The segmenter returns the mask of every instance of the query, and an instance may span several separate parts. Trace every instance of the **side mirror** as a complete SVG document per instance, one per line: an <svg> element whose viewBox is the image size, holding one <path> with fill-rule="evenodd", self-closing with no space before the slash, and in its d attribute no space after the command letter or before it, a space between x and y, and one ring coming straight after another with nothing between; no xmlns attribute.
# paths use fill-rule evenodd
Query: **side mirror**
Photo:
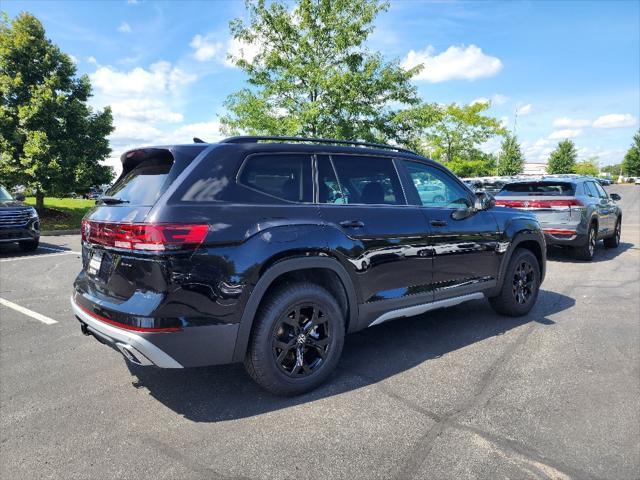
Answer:
<svg viewBox="0 0 640 480"><path fill-rule="evenodd" d="M24 201L25 199L25 195L22 193L17 193L16 195L15 193L14 199L18 201Z"/></svg>
<svg viewBox="0 0 640 480"><path fill-rule="evenodd" d="M615 201L619 201L621 200L621 196L619 194L615 193L612 193L609 195L611 199Z"/></svg>
<svg viewBox="0 0 640 480"><path fill-rule="evenodd" d="M490 193L484 192L476 192L476 198L474 206L476 210L487 210L495 206L496 202L494 197Z"/></svg>

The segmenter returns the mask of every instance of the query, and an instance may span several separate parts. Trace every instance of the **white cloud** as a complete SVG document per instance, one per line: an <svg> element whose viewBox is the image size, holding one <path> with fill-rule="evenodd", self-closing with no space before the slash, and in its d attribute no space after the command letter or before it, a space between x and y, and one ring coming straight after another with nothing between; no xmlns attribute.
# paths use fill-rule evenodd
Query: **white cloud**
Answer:
<svg viewBox="0 0 640 480"><path fill-rule="evenodd" d="M498 106L505 104L509 100L506 96L499 94L494 94L491 98L483 97L479 97L473 100L470 104L472 105L478 103L482 103L494 105Z"/></svg>
<svg viewBox="0 0 640 480"><path fill-rule="evenodd" d="M517 108L517 114L520 116L525 116L531 114L533 110L533 108L531 104L524 104L526 105L522 105Z"/></svg>
<svg viewBox="0 0 640 480"><path fill-rule="evenodd" d="M235 66L233 59L242 59L251 64L260 51L261 46L257 44L244 42L235 38L231 38L228 42L226 55L224 60L226 65L231 67Z"/></svg>
<svg viewBox="0 0 640 480"><path fill-rule="evenodd" d="M553 149L554 142L553 142L547 138L541 138L534 141L532 140L526 140L521 143L522 152L527 162L547 162L549 155Z"/></svg>
<svg viewBox="0 0 640 480"><path fill-rule="evenodd" d="M90 55L87 59L87 62L94 65L98 65L98 63L95 57L91 56Z"/></svg>
<svg viewBox="0 0 640 480"><path fill-rule="evenodd" d="M138 4L140 2L137 0L127 0L127 4L132 5Z"/></svg>
<svg viewBox="0 0 640 480"><path fill-rule="evenodd" d="M78 65L80 62L80 61L76 56L69 54L68 55L69 57L74 64Z"/></svg>
<svg viewBox="0 0 640 480"><path fill-rule="evenodd" d="M190 43L190 47L194 49L194 58L199 61L202 62L211 60L215 58L219 58L224 48L223 43L214 39L212 35L202 36L204 35L196 34Z"/></svg>
<svg viewBox="0 0 640 480"><path fill-rule="evenodd" d="M502 69L503 65L499 58L487 55L478 47L474 45L466 46L451 46L445 51L436 55L434 46L428 46L422 51L410 50L401 65L406 69L412 68L420 64L425 64L423 69L414 79L423 80L434 83L460 79L469 80L494 76Z"/></svg>
<svg viewBox="0 0 640 480"><path fill-rule="evenodd" d="M174 130L168 135L164 139L166 143L191 143L194 136L197 137L207 142L214 142L222 139L222 135L220 131L220 122L217 120L211 120L213 121L192 123L184 125Z"/></svg>
<svg viewBox="0 0 640 480"><path fill-rule="evenodd" d="M586 119L573 119L566 117L560 117L553 120L553 127L561 129L564 128L580 128L588 126L591 124L591 121Z"/></svg>
<svg viewBox="0 0 640 480"><path fill-rule="evenodd" d="M130 33L132 31L131 27L128 23L123 21L117 29L120 32L126 33Z"/></svg>
<svg viewBox="0 0 640 480"><path fill-rule="evenodd" d="M137 96L146 96L175 90L181 86L196 81L196 75L189 74L165 61L161 61L151 65L149 70L137 67L127 72L123 72L108 66L101 67L89 76L94 88L107 95L116 97Z"/></svg>
<svg viewBox="0 0 640 480"><path fill-rule="evenodd" d="M580 136L584 133L582 129L560 129L562 130L557 130L551 133L548 138L551 139L564 139L576 137Z"/></svg>
<svg viewBox="0 0 640 480"><path fill-rule="evenodd" d="M113 111L114 117L119 117L124 119L128 119L158 123L158 122L175 123L183 122L183 114L171 111L163 101L158 99L144 98L128 98L128 99L112 102L111 105Z"/></svg>
<svg viewBox="0 0 640 480"><path fill-rule="evenodd" d="M153 139L160 137L163 134L161 130L146 123L133 121L118 121L115 125L115 131L111 134L110 139L122 143L141 141L147 143L153 143Z"/></svg>
<svg viewBox="0 0 640 480"><path fill-rule="evenodd" d="M608 114L598 117L593 123L593 128L615 128L632 127L637 124L637 119L633 115L629 114Z"/></svg>

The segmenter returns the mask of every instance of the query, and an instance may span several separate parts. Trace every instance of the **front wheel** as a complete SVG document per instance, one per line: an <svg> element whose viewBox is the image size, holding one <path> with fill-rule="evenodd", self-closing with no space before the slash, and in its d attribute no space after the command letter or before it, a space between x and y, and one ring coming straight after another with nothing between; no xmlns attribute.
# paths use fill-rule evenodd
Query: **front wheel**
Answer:
<svg viewBox="0 0 640 480"><path fill-rule="evenodd" d="M521 316L527 314L536 302L539 290L541 280L540 269L537 259L531 251L524 249L517 249L510 260L506 270L501 289L498 295L490 298L489 299L490 304L495 311L501 314L511 316Z"/></svg>
<svg viewBox="0 0 640 480"><path fill-rule="evenodd" d="M620 245L621 229L621 220L619 217L616 222L614 233L611 237L605 238L603 241L605 248L616 248Z"/></svg>
<svg viewBox="0 0 640 480"><path fill-rule="evenodd" d="M296 395L312 390L326 380L336 366L340 357L344 341L345 329L345 320L340 308L334 297L325 289L315 284L305 282L288 285L277 290L269 296L256 319L245 362L245 367L250 376L262 387L277 395Z"/></svg>

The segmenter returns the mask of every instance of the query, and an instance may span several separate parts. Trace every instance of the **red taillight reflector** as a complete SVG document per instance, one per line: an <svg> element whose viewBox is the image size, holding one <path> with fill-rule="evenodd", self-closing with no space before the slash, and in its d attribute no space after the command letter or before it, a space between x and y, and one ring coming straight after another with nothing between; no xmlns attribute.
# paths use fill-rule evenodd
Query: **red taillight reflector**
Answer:
<svg viewBox="0 0 640 480"><path fill-rule="evenodd" d="M76 304L79 308L92 317L100 321L122 329L140 332L145 332L166 333L182 331L180 327L165 327L161 328L141 327L131 325L115 321L99 315L77 303Z"/></svg>
<svg viewBox="0 0 640 480"><path fill-rule="evenodd" d="M88 221L84 220L82 224L82 239L91 243L128 250L151 251L159 251L196 248L203 243L210 227L205 224L126 224Z"/></svg>
<svg viewBox="0 0 640 480"><path fill-rule="evenodd" d="M504 200L496 199L496 205L514 208L550 208L583 207L584 205L578 199L572 198L574 199L544 200Z"/></svg>
<svg viewBox="0 0 640 480"><path fill-rule="evenodd" d="M576 234L576 230L566 229L543 229L544 232L553 235L574 235Z"/></svg>

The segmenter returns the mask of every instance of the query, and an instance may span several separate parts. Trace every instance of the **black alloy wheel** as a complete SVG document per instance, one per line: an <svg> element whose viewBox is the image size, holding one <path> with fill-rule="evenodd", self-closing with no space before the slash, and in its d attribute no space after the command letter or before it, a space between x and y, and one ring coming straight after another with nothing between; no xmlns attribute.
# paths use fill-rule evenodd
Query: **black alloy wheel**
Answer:
<svg viewBox="0 0 640 480"><path fill-rule="evenodd" d="M321 367L327 356L331 338L331 326L328 318L319 305L310 303L297 306L283 316L277 324L273 335L272 348L274 357L279 369L287 375L293 377L304 377L312 374Z"/></svg>
<svg viewBox="0 0 640 480"><path fill-rule="evenodd" d="M513 276L512 291L514 297L517 303L523 305L530 301L533 295L535 275L533 267L528 261L524 260L517 266Z"/></svg>

